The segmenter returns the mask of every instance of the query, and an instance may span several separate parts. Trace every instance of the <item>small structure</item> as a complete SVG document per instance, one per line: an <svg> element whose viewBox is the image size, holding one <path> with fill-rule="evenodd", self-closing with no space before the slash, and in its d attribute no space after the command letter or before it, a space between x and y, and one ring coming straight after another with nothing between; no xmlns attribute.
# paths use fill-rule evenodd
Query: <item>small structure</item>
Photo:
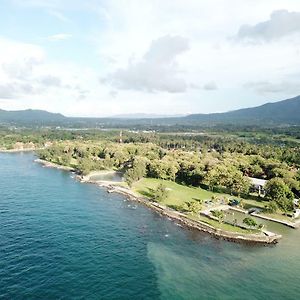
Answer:
<svg viewBox="0 0 300 300"><path fill-rule="evenodd" d="M294 219L299 217L300 215L300 209L295 209L293 213L293 217Z"/></svg>
<svg viewBox="0 0 300 300"><path fill-rule="evenodd" d="M121 144L123 142L122 137L122 131L121 129L119 136L119 143Z"/></svg>
<svg viewBox="0 0 300 300"><path fill-rule="evenodd" d="M53 144L51 141L48 141L44 143L44 147L47 148L51 147Z"/></svg>
<svg viewBox="0 0 300 300"><path fill-rule="evenodd" d="M252 187L253 190L257 192L258 192L259 196L264 196L265 194L265 190L264 188L267 181L268 180L266 180L250 177L247 178L250 180Z"/></svg>
<svg viewBox="0 0 300 300"><path fill-rule="evenodd" d="M229 206L236 206L240 204L240 200L238 199L230 199L229 202Z"/></svg>

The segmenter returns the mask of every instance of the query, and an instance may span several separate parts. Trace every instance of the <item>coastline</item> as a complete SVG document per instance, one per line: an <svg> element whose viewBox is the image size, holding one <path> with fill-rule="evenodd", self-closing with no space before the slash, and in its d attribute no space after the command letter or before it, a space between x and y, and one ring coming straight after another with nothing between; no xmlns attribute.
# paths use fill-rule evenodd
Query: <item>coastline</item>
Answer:
<svg viewBox="0 0 300 300"><path fill-rule="evenodd" d="M200 221L196 221L189 218L184 214L159 204L155 202L150 201L146 198L135 194L130 190L126 188L119 186L114 183L110 182L103 182L83 181L81 182L95 184L102 188L106 188L108 193L117 193L123 195L128 199L142 204L150 208L161 215L167 217L173 221L178 222L185 227L189 229L196 230L207 233L216 238L238 243L241 242L255 244L276 244L281 237L283 236L272 233L266 231L260 235L256 234L243 234L236 232L231 232L216 228L204 222Z"/></svg>
<svg viewBox="0 0 300 300"><path fill-rule="evenodd" d="M91 178L95 176L104 175L114 175L122 173L117 171L111 170L102 170L100 171L93 171L88 174L84 176L81 176L81 180L84 181L92 181L92 179Z"/></svg>
<svg viewBox="0 0 300 300"><path fill-rule="evenodd" d="M54 168L67 171L74 172L75 172L75 169L70 167L65 166L54 163L44 160L37 158L39 159L35 159L34 162L41 164L45 167Z"/></svg>
<svg viewBox="0 0 300 300"><path fill-rule="evenodd" d="M137 202L146 206L161 215L167 217L171 220L178 223L182 226L191 230L197 230L209 234L215 238L226 240L231 242L242 243L255 244L270 245L278 243L278 240L282 238L282 236L266 231L261 233L260 235L256 234L244 234L236 232L231 232L216 228L204 222L192 220L182 213L161 205L146 198L135 194L134 192L129 189L116 184L116 182L106 181L93 181L89 180L89 175L85 176L76 175L76 179L82 183L88 183L95 184L101 188L105 188L108 193L116 193L125 196L129 200ZM55 168L71 172L75 171L73 168L60 165L40 159L33 160L41 164L45 167Z"/></svg>
<svg viewBox="0 0 300 300"><path fill-rule="evenodd" d="M0 149L0 153L12 153L27 152L32 152L37 150L41 150L43 148L26 148L24 149Z"/></svg>

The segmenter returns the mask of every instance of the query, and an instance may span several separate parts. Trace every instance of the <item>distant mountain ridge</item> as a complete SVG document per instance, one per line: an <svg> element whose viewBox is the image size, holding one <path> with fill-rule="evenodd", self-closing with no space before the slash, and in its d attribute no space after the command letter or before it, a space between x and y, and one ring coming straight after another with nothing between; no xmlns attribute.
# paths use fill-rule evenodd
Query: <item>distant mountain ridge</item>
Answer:
<svg viewBox="0 0 300 300"><path fill-rule="evenodd" d="M167 118L182 117L187 115L185 114L180 114L174 115L162 114L164 115L159 114L155 114L139 113L134 113L130 114L125 114L113 115L108 118L127 119L156 119Z"/></svg>
<svg viewBox="0 0 300 300"><path fill-rule="evenodd" d="M267 103L257 107L240 109L223 113L203 114L195 114L189 115L185 117L187 120L194 121L204 122L208 121L213 122L230 122L247 123L264 122L278 124L280 123L285 124L300 124L300 96L298 96L293 98L272 103Z"/></svg>
<svg viewBox="0 0 300 300"><path fill-rule="evenodd" d="M151 116L144 114L121 115L107 118L82 118L66 117L58 113L52 113L41 110L34 110L10 111L0 110L0 124L32 125L36 125L77 126L96 127L100 125L105 126L119 125L126 126L141 125L145 126L150 125L203 125L226 124L249 125L300 125L300 96L297 97L272 103L267 103L257 107L241 109L222 113L200 114L193 114L185 116L163 117Z"/></svg>
<svg viewBox="0 0 300 300"><path fill-rule="evenodd" d="M26 109L28 110L8 111L4 110L0 110L0 123L17 123L15 124L22 123L50 123L61 122L67 119L66 117L59 113L52 113L42 110L38 110Z"/></svg>

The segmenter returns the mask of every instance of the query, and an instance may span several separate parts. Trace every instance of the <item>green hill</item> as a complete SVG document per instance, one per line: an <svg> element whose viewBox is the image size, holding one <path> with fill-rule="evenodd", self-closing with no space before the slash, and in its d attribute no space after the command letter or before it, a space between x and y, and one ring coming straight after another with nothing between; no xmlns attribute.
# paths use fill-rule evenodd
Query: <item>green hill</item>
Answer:
<svg viewBox="0 0 300 300"><path fill-rule="evenodd" d="M52 113L45 111L41 110L37 110L27 109L29 110L11 111L0 110L0 123L21 124L51 124L59 123L67 119L66 117L61 114L57 113Z"/></svg>
<svg viewBox="0 0 300 300"><path fill-rule="evenodd" d="M297 97L273 103L269 103L256 107L236 110L223 113L201 114L193 114L181 117L144 118L123 118L114 117L108 118L70 118L57 113L52 113L41 110L36 110L10 111L0 110L0 124L30 125L44 125L78 127L133 127L138 126L143 128L153 126L198 125L220 125L224 124L245 125L275 125L300 125L300 96Z"/></svg>
<svg viewBox="0 0 300 300"><path fill-rule="evenodd" d="M258 107L248 108L227 112L223 113L205 114L193 114L185 117L184 119L188 122L196 122L205 123L209 122L222 123L257 124L300 124L300 96L297 97L273 103L267 103Z"/></svg>

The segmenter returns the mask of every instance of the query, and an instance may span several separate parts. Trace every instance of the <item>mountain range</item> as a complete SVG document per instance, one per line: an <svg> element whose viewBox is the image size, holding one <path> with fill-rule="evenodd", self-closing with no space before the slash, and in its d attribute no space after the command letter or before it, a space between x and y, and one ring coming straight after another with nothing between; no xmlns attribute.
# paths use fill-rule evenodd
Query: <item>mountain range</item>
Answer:
<svg viewBox="0 0 300 300"><path fill-rule="evenodd" d="M108 118L82 118L66 117L58 113L52 113L41 110L32 110L10 111L0 110L0 124L28 125L45 125L91 127L100 126L107 126L143 125L203 125L226 124L249 125L300 125L300 96L272 103L267 103L257 107L247 108L221 113L201 114L192 114L185 116L158 116L160 115L151 116L143 114L121 115Z"/></svg>
<svg viewBox="0 0 300 300"><path fill-rule="evenodd" d="M257 107L240 109L223 113L201 114L193 114L186 117L186 119L201 122L217 122L224 123L222 122L245 123L250 123L254 124L258 123L289 124L300 124L300 96L297 97L272 103L267 103Z"/></svg>
<svg viewBox="0 0 300 300"><path fill-rule="evenodd" d="M62 122L68 118L62 115L63 114L56 113L52 113L42 110L31 110L33 109L15 111L11 111L1 110L0 108L0 123L19 124L31 124L29 123L36 124L44 124L42 123L49 124L58 122Z"/></svg>

